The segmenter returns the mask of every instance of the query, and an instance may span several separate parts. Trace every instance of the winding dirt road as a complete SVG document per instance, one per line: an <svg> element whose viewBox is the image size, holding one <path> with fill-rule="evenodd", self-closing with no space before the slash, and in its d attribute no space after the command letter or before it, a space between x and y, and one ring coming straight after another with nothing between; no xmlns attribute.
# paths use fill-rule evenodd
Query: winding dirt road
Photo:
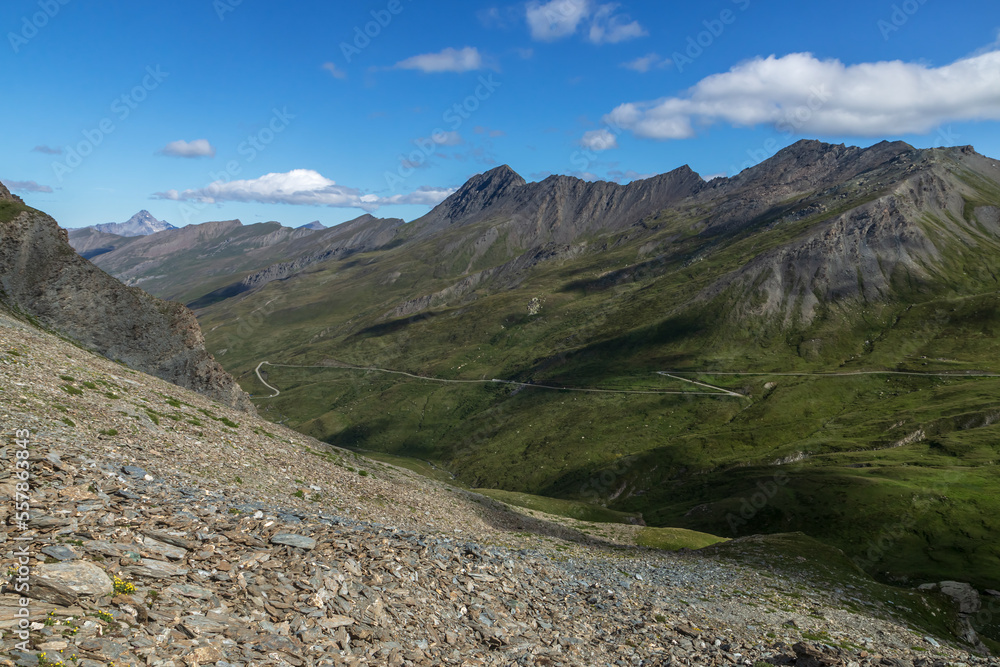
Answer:
<svg viewBox="0 0 1000 667"><path fill-rule="evenodd" d="M280 390L265 381L259 372L263 365L285 368L312 369L327 369L336 368L399 375L423 381L451 384L487 384L494 383L512 385L525 388L586 393L598 393L634 395L680 395L746 397L742 394L701 382L679 377L663 372L658 373L677 380L714 390L710 392L701 391L631 390L622 390L587 388L573 388L496 379L468 380L458 380L438 378L418 375L402 371L372 367L364 367L338 362L338 365L315 365L311 366L279 364L273 364L268 361L263 361L255 368L255 373L262 384L275 393L269 396L259 398L274 398L280 395Z"/></svg>

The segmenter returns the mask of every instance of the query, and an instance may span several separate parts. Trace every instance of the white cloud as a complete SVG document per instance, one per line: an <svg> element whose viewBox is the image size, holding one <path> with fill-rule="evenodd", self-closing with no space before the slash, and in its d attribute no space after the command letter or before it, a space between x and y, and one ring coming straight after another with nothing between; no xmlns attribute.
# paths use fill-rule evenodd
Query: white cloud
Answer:
<svg viewBox="0 0 1000 667"><path fill-rule="evenodd" d="M379 205L387 206L390 205L418 205L435 206L441 202L457 190L454 188L437 188L424 186L420 188L415 192L403 195L395 195L390 197L378 199Z"/></svg>
<svg viewBox="0 0 1000 667"><path fill-rule="evenodd" d="M604 127L603 129L586 132L580 140L580 144L584 147L597 152L618 148L617 136Z"/></svg>
<svg viewBox="0 0 1000 667"><path fill-rule="evenodd" d="M845 65L838 60L820 60L807 53L755 59L736 66L727 72L706 77L681 96L620 105L603 119L606 123L626 129L640 137L663 140L694 137L696 128L721 123L739 127L769 125L787 133L873 137L928 132L944 123L974 120L1000 120L1000 51L993 51L937 68L899 61Z"/></svg>
<svg viewBox="0 0 1000 667"><path fill-rule="evenodd" d="M593 44L618 43L642 37L649 35L637 21L629 21L628 17L623 15L613 15L618 6L614 4L606 4L599 7L595 14L595 18L591 25L588 38Z"/></svg>
<svg viewBox="0 0 1000 667"><path fill-rule="evenodd" d="M440 52L415 56L397 63L394 68L416 70L426 73L458 72L457 73L477 70L483 68L483 58L477 49L473 47L466 47L462 49L447 48Z"/></svg>
<svg viewBox="0 0 1000 667"><path fill-rule="evenodd" d="M212 157L216 156L216 150L206 139L200 139L190 142L180 140L169 143L160 152L167 156L187 158Z"/></svg>
<svg viewBox="0 0 1000 667"><path fill-rule="evenodd" d="M588 40L595 44L616 43L648 35L644 28L636 21L631 21L627 15L615 13L620 5L612 3L598 5L592 0L551 0L545 4L538 0L533 0L527 4L526 18L532 37L539 41L554 41L574 35L584 26Z"/></svg>
<svg viewBox="0 0 1000 667"><path fill-rule="evenodd" d="M344 208L358 208L367 211L377 210L381 206L412 204L437 205L455 190L425 187L409 194L384 197L363 193L357 189L340 185L315 171L306 169L298 169L285 173L270 173L255 179L225 182L217 181L203 188L183 191L170 190L153 194L153 198L177 201L196 201L208 204L227 202L250 202L268 204L308 205Z"/></svg>
<svg viewBox="0 0 1000 667"><path fill-rule="evenodd" d="M540 41L552 41L573 35L584 20L590 16L592 9L592 0L553 0L544 4L537 1L529 2L526 12L527 21L533 38Z"/></svg>
<svg viewBox="0 0 1000 667"><path fill-rule="evenodd" d="M347 78L347 73L339 68L335 63L331 62L327 62L322 65L322 68L327 71L335 78L343 80Z"/></svg>
<svg viewBox="0 0 1000 667"><path fill-rule="evenodd" d="M24 181L2 180L3 184L11 191L18 192L52 193L53 189L49 186L39 184L34 181Z"/></svg>
<svg viewBox="0 0 1000 667"><path fill-rule="evenodd" d="M663 58L655 53L651 53L631 61L621 64L621 67L641 73L647 73L653 69L661 69L670 65L672 61Z"/></svg>

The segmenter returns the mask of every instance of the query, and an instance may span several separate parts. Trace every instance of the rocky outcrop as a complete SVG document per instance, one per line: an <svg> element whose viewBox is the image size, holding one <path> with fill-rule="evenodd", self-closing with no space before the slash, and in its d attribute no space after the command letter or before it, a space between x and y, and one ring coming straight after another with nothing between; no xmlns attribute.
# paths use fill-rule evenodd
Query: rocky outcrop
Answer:
<svg viewBox="0 0 1000 667"><path fill-rule="evenodd" d="M20 204L24 203L22 199L16 195L13 195L6 187L1 181L0 183L0 201L6 200L7 201L12 201Z"/></svg>
<svg viewBox="0 0 1000 667"><path fill-rule="evenodd" d="M975 617L982 607L981 598L978 591L968 583L953 581L944 581L942 582L919 585L918 590L936 592L954 600L958 611L959 635L963 640L974 646L984 648L974 626Z"/></svg>
<svg viewBox="0 0 1000 667"><path fill-rule="evenodd" d="M68 243L67 234L49 216L24 206L22 210L8 220L0 217L0 299L11 311L18 312L100 354L183 387L203 393L223 403L248 411L255 411L250 399L205 349L203 335L193 314L181 304L162 301L138 289L125 286L76 254ZM2 190L0 197L13 201L8 191Z"/></svg>
<svg viewBox="0 0 1000 667"><path fill-rule="evenodd" d="M968 209L968 203L990 198L989 188L1000 186L998 164L966 147L918 151L903 143L882 143L864 150L804 140L734 179L713 180L711 191L702 192L695 201L712 202L712 211L703 223L702 236L723 239L750 229L764 233L810 220L815 222L787 242L758 254L744 266L721 278L700 296L709 299L729 290L732 295L733 317L777 316L787 321L811 321L820 306L852 299L867 303L891 300L900 283L931 284L967 271L954 263L958 255L948 250L958 240L962 247L988 252L1000 238L1000 222L992 205ZM976 179L963 177L963 173L977 173Z"/></svg>
<svg viewBox="0 0 1000 667"><path fill-rule="evenodd" d="M552 176L539 183L527 183L508 167L504 166L475 177L426 216L413 223L418 237L432 235L450 227L468 225L488 220L495 221L514 245L524 248L550 243L571 243L588 234L623 229L700 191L706 185L699 175L686 166L662 175L624 185L607 182L590 182L568 176Z"/></svg>

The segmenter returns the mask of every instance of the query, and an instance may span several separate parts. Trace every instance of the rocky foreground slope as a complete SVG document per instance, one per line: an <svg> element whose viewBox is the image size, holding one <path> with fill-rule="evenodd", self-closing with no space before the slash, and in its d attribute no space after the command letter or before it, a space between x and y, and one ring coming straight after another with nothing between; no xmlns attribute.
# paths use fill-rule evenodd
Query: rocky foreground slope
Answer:
<svg viewBox="0 0 1000 667"><path fill-rule="evenodd" d="M0 306L21 313L101 354L179 385L204 393L229 405L252 412L254 408L248 397L205 349L203 335L193 314L181 304L162 301L138 289L127 287L76 254L68 243L66 233L47 215L29 207L0 184Z"/></svg>
<svg viewBox="0 0 1000 667"><path fill-rule="evenodd" d="M339 450L146 375L131 371L0 313L0 461L0 565L9 575L0 603L0 665L152 665L752 665L759 663L810 665L958 665L990 662L964 650L954 638L909 627L913 613L944 620L949 614L944 598L904 591L884 600L872 599L861 579L832 588L777 558L740 564L721 552L664 553L600 541L542 519L526 517L481 497ZM30 522L21 526L14 506L20 450L28 453ZM22 597L16 587L27 573L28 639L18 635Z"/></svg>

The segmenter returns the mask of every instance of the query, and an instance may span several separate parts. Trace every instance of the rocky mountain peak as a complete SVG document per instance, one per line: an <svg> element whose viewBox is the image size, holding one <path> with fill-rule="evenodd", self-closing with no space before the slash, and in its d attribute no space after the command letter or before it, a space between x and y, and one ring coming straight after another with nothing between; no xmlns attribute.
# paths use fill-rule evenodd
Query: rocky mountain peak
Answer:
<svg viewBox="0 0 1000 667"><path fill-rule="evenodd" d="M520 188L526 185L526 180L508 166L504 165L473 177L461 188L442 203L436 210L443 214L450 222L479 213L495 205L506 198Z"/></svg>
<svg viewBox="0 0 1000 667"><path fill-rule="evenodd" d="M167 222L159 220L146 210L141 210L124 223L106 223L93 226L99 232L127 237L143 236L177 228Z"/></svg>

